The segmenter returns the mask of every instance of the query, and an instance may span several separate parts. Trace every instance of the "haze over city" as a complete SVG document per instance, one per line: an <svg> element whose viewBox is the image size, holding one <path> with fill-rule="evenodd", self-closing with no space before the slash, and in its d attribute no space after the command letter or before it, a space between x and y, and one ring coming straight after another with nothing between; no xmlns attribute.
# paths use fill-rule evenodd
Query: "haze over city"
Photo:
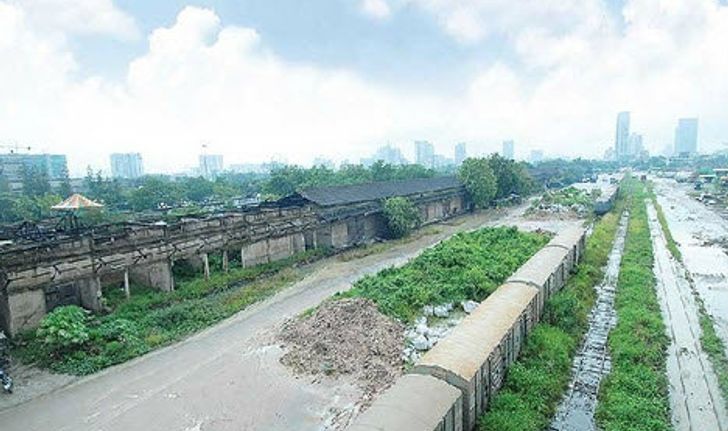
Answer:
<svg viewBox="0 0 728 431"><path fill-rule="evenodd" d="M673 145L678 118L699 118L698 148L702 152L721 151L728 140L728 55L728 7L724 1L587 0L532 3L514 8L512 2L491 0L457 2L417 0L311 1L210 1L190 2L13 0L0 2L0 58L13 60L0 62L0 143L31 146L35 152L67 154L71 175L82 175L88 165L109 172L109 153L142 152L146 172L171 172L197 165L202 143L230 164L282 160L308 165L321 156L337 161L356 161L388 143L399 146L414 160L412 141L432 141L437 152L451 155L454 144L466 141L469 155L499 152L503 140L515 140L517 158L525 158L532 149L552 156L601 158L615 140L615 115L630 110L632 129L643 135L643 147L654 155Z"/></svg>

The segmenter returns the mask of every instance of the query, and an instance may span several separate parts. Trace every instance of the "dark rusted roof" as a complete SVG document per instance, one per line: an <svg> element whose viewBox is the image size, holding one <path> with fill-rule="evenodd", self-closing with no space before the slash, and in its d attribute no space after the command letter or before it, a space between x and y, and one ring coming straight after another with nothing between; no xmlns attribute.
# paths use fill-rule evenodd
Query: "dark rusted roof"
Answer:
<svg viewBox="0 0 728 431"><path fill-rule="evenodd" d="M378 200L396 196L408 196L459 188L462 186L457 177L444 177L424 178L398 181L376 182L364 184L314 188L305 190L299 193L302 197L320 206L329 206L355 203Z"/></svg>

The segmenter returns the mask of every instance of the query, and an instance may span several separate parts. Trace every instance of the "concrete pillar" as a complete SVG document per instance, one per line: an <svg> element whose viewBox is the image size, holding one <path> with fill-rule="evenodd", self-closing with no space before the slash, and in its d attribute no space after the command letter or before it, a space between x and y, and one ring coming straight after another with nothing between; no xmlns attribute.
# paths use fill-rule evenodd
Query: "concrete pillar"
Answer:
<svg viewBox="0 0 728 431"><path fill-rule="evenodd" d="M8 333L12 336L23 330L30 329L37 327L46 313L45 295L43 289L37 289L33 290L28 290L8 295L8 309L9 313L8 320Z"/></svg>
<svg viewBox="0 0 728 431"><path fill-rule="evenodd" d="M223 250L222 255L222 268L225 273L229 273L229 259L228 252L227 250Z"/></svg>
<svg viewBox="0 0 728 431"><path fill-rule="evenodd" d="M129 270L125 268L124 275L124 292L126 299L130 298L130 289L129 274Z"/></svg>
<svg viewBox="0 0 728 431"><path fill-rule="evenodd" d="M311 250L317 248L317 238L316 231L312 230L310 230L303 233L304 237L304 242L306 251L307 250Z"/></svg>
<svg viewBox="0 0 728 431"><path fill-rule="evenodd" d="M10 320L10 312L8 300L8 296L7 287L8 283L7 281L7 277L4 273L0 273L0 330L4 331L7 335L11 335Z"/></svg>
<svg viewBox="0 0 728 431"><path fill-rule="evenodd" d="M79 292L82 306L87 309L94 311L101 311L102 309L101 303L102 293L100 280L98 276L88 278L79 280L75 282Z"/></svg>
<svg viewBox="0 0 728 431"><path fill-rule="evenodd" d="M246 248L244 247L242 247L240 251L241 266L242 268L246 268Z"/></svg>
<svg viewBox="0 0 728 431"><path fill-rule="evenodd" d="M129 273L132 280L140 284L158 289L164 291L174 291L174 280L172 272L172 265L170 261L165 260L153 264L141 265L129 268Z"/></svg>
<svg viewBox="0 0 728 431"><path fill-rule="evenodd" d="M203 268L204 276L205 280L209 280L210 276L210 274L209 257L207 253L203 253L202 256Z"/></svg>

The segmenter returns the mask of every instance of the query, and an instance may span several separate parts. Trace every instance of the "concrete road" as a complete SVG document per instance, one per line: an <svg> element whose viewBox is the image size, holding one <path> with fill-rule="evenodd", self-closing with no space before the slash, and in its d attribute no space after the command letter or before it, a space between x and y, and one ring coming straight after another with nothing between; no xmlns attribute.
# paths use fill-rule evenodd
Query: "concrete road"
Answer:
<svg viewBox="0 0 728 431"><path fill-rule="evenodd" d="M490 212L465 216L456 223L440 225L440 232L395 247L382 253L347 262L332 258L316 264L312 273L288 289L185 341L84 379L62 389L1 412L0 427L3 431L90 430L117 431L142 430L146 431L273 430L312 430L327 429L327 423L342 413L352 409L359 396L358 390L345 380L312 382L308 379L297 379L279 363L280 350L271 340L271 336L284 320L316 305L334 293L348 289L353 281L389 266L402 264L425 248L460 231L519 219L525 208L519 207L503 212Z"/></svg>
<svg viewBox="0 0 728 431"><path fill-rule="evenodd" d="M684 268L671 256L652 201L647 201L649 225L654 248L654 269L657 285L657 291L662 312L671 342L668 348L667 371L670 388L670 400L673 426L679 431L728 430L728 420L720 393L717 378L707 357L700 344L701 331L698 319L699 315L690 284L686 277Z"/></svg>

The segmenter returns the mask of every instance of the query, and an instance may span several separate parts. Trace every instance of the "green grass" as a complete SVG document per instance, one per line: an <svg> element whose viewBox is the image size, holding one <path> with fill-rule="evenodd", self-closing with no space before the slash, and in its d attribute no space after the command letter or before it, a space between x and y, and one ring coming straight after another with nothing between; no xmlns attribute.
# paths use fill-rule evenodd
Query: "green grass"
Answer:
<svg viewBox="0 0 728 431"><path fill-rule="evenodd" d="M16 337L13 356L26 363L33 363L57 372L80 375L91 374L109 366L121 363L160 347L174 342L210 326L279 291L302 278L304 273L298 266L329 254L324 250L315 250L298 254L283 260L250 268L236 268L227 273L218 272L212 274L209 280L198 278L180 282L174 292L161 292L150 288L133 285L130 299L126 299L120 289L107 290L105 294L107 304L113 310L109 314L91 317L88 323L89 341L60 352L50 350L38 336L36 331L28 332Z"/></svg>
<svg viewBox="0 0 728 431"><path fill-rule="evenodd" d="M658 219L663 233L667 242L667 248L675 259L682 262L682 255L675 240L672 235L662 207L658 202L651 183L650 182L648 191L651 199L656 209Z"/></svg>
<svg viewBox="0 0 728 431"><path fill-rule="evenodd" d="M499 227L458 234L426 251L400 268L388 268L375 275L365 277L355 283L350 291L341 295L349 297L357 296L372 299L384 314L409 322L421 314L423 306L463 301L469 299L481 301L497 288L505 279L549 241L548 235L538 233L520 232L514 228Z"/></svg>
<svg viewBox="0 0 728 431"><path fill-rule="evenodd" d="M588 313L596 299L595 287L604 277L603 269L607 262L616 233L623 204L620 199L615 210L597 221L592 234L587 240L584 258L568 281L566 287L557 293L547 302L543 319L527 337L526 344L517 361L509 370L503 387L494 398L487 413L480 418L479 427L480 431L541 431L549 424L559 402L568 385L571 375L571 365L579 343L588 326Z"/></svg>
<svg viewBox="0 0 728 431"><path fill-rule="evenodd" d="M645 198L649 197L644 185L630 177L622 184L631 198L630 209L631 213L626 243L621 265L615 304L618 320L609 337L609 347L612 358L612 370L600 387L596 418L599 427L605 431L659 431L672 429L669 412L668 385L666 374L666 350L669 343L655 290L655 280L653 270L653 251L646 211Z"/></svg>

